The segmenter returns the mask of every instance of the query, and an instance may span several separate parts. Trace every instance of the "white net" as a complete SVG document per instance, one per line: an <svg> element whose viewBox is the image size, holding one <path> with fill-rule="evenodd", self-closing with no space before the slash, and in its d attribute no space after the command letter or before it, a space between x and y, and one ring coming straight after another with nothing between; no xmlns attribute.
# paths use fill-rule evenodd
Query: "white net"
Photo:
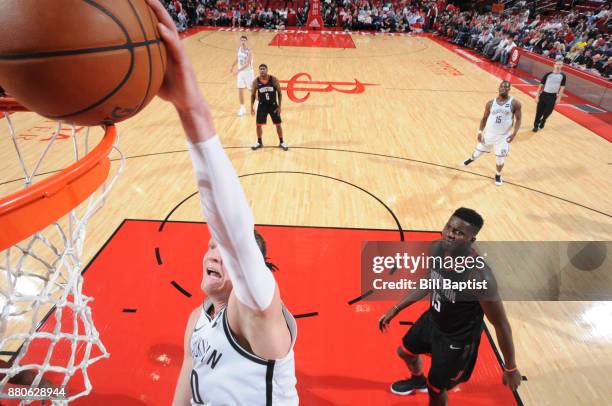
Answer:
<svg viewBox="0 0 612 406"><path fill-rule="evenodd" d="M118 137L113 146L111 172L106 181L87 199L58 220L0 253L0 350L3 357L0 366L0 398L17 399L15 403L28 404L38 396L42 398L59 398L52 403L63 404L90 393L92 389L87 367L109 355L93 322L90 304L93 299L83 294L83 258L87 227L91 218L104 204L109 192L124 169L125 160L118 147ZM90 146L105 135L103 129L75 127L60 123L51 124L46 120L41 123L41 117L31 118L35 113L3 113L10 135L0 142L0 149L7 151L11 143L16 153L13 162L1 164L0 196L6 196L9 189L28 188L82 158L90 152ZM21 117L27 131L15 127Z"/></svg>

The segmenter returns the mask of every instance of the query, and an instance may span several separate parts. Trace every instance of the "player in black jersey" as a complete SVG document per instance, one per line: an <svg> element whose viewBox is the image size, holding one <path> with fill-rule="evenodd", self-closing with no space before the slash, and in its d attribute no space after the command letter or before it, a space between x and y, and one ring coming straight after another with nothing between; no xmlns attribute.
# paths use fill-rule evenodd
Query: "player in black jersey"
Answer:
<svg viewBox="0 0 612 406"><path fill-rule="evenodd" d="M461 291L437 286L434 282L429 290L413 290L401 301L379 319L379 328L383 331L389 327L389 323L401 310L431 294L430 308L425 311L403 338L402 346L398 347L397 352L412 373L412 378L395 382L391 386L391 392L400 395L407 395L416 392L429 392L429 406L442 406L448 404L447 391L462 382L466 382L471 376L477 357L481 334L484 327L483 315L487 317L494 327L504 360L503 383L513 390L520 386L521 376L516 365L511 329L491 271L482 260L479 266L464 267L460 273L457 266L453 269L431 269L425 271L428 281L448 279L452 282L476 281L481 288ZM471 246L483 224L483 218L472 209L460 208L454 212L442 232L442 240L433 243L429 255L435 257L451 258L455 259L473 257L475 265L477 256ZM426 379L424 374L421 354L431 353L431 367Z"/></svg>
<svg viewBox="0 0 612 406"><path fill-rule="evenodd" d="M279 148L288 151L288 145L284 142L281 121L281 110L282 94L279 82L276 78L268 74L268 66L262 63L259 67L259 75L253 82L251 98L251 115L255 114L254 105L255 99L258 98L258 103L256 120L257 126L257 134L258 142L251 147L254 151L263 147L262 138L262 126L267 123L267 117L269 114L276 127L279 140Z"/></svg>

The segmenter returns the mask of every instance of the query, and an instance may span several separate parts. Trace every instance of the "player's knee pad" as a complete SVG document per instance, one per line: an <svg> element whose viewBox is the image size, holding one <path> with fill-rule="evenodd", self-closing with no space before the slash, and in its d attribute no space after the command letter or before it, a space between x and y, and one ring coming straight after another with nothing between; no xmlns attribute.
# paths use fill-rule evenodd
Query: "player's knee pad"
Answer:
<svg viewBox="0 0 612 406"><path fill-rule="evenodd" d="M505 160L505 156L496 156L496 164L500 166L504 165Z"/></svg>

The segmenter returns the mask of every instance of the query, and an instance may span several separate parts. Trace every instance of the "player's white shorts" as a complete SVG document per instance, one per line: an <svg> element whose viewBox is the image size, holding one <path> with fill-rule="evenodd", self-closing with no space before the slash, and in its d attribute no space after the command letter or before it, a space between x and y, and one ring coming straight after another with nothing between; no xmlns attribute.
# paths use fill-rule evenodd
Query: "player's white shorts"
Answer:
<svg viewBox="0 0 612 406"><path fill-rule="evenodd" d="M251 89L254 79L254 73L252 69L245 69L237 74L237 88L240 89L245 89L243 88Z"/></svg>
<svg viewBox="0 0 612 406"><path fill-rule="evenodd" d="M479 142L476 147L477 150L483 152L491 152L492 149L496 156L503 157L507 156L509 152L509 144L506 139L511 135L507 134L503 135L493 134L485 134L484 138L484 142Z"/></svg>

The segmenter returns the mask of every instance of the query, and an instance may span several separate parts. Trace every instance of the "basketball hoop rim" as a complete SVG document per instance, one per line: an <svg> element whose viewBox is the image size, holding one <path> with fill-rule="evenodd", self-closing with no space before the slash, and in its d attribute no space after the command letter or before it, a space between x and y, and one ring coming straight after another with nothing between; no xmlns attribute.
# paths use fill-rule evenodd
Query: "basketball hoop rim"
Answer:
<svg viewBox="0 0 612 406"><path fill-rule="evenodd" d="M112 150L117 138L117 132L114 125L104 127L105 133L102 140L85 156L59 172L45 179L19 191L0 198L0 252L16 244L53 223L76 207L97 190L106 180L110 171L110 162L109 155ZM0 98L0 112L29 111L12 98Z"/></svg>

